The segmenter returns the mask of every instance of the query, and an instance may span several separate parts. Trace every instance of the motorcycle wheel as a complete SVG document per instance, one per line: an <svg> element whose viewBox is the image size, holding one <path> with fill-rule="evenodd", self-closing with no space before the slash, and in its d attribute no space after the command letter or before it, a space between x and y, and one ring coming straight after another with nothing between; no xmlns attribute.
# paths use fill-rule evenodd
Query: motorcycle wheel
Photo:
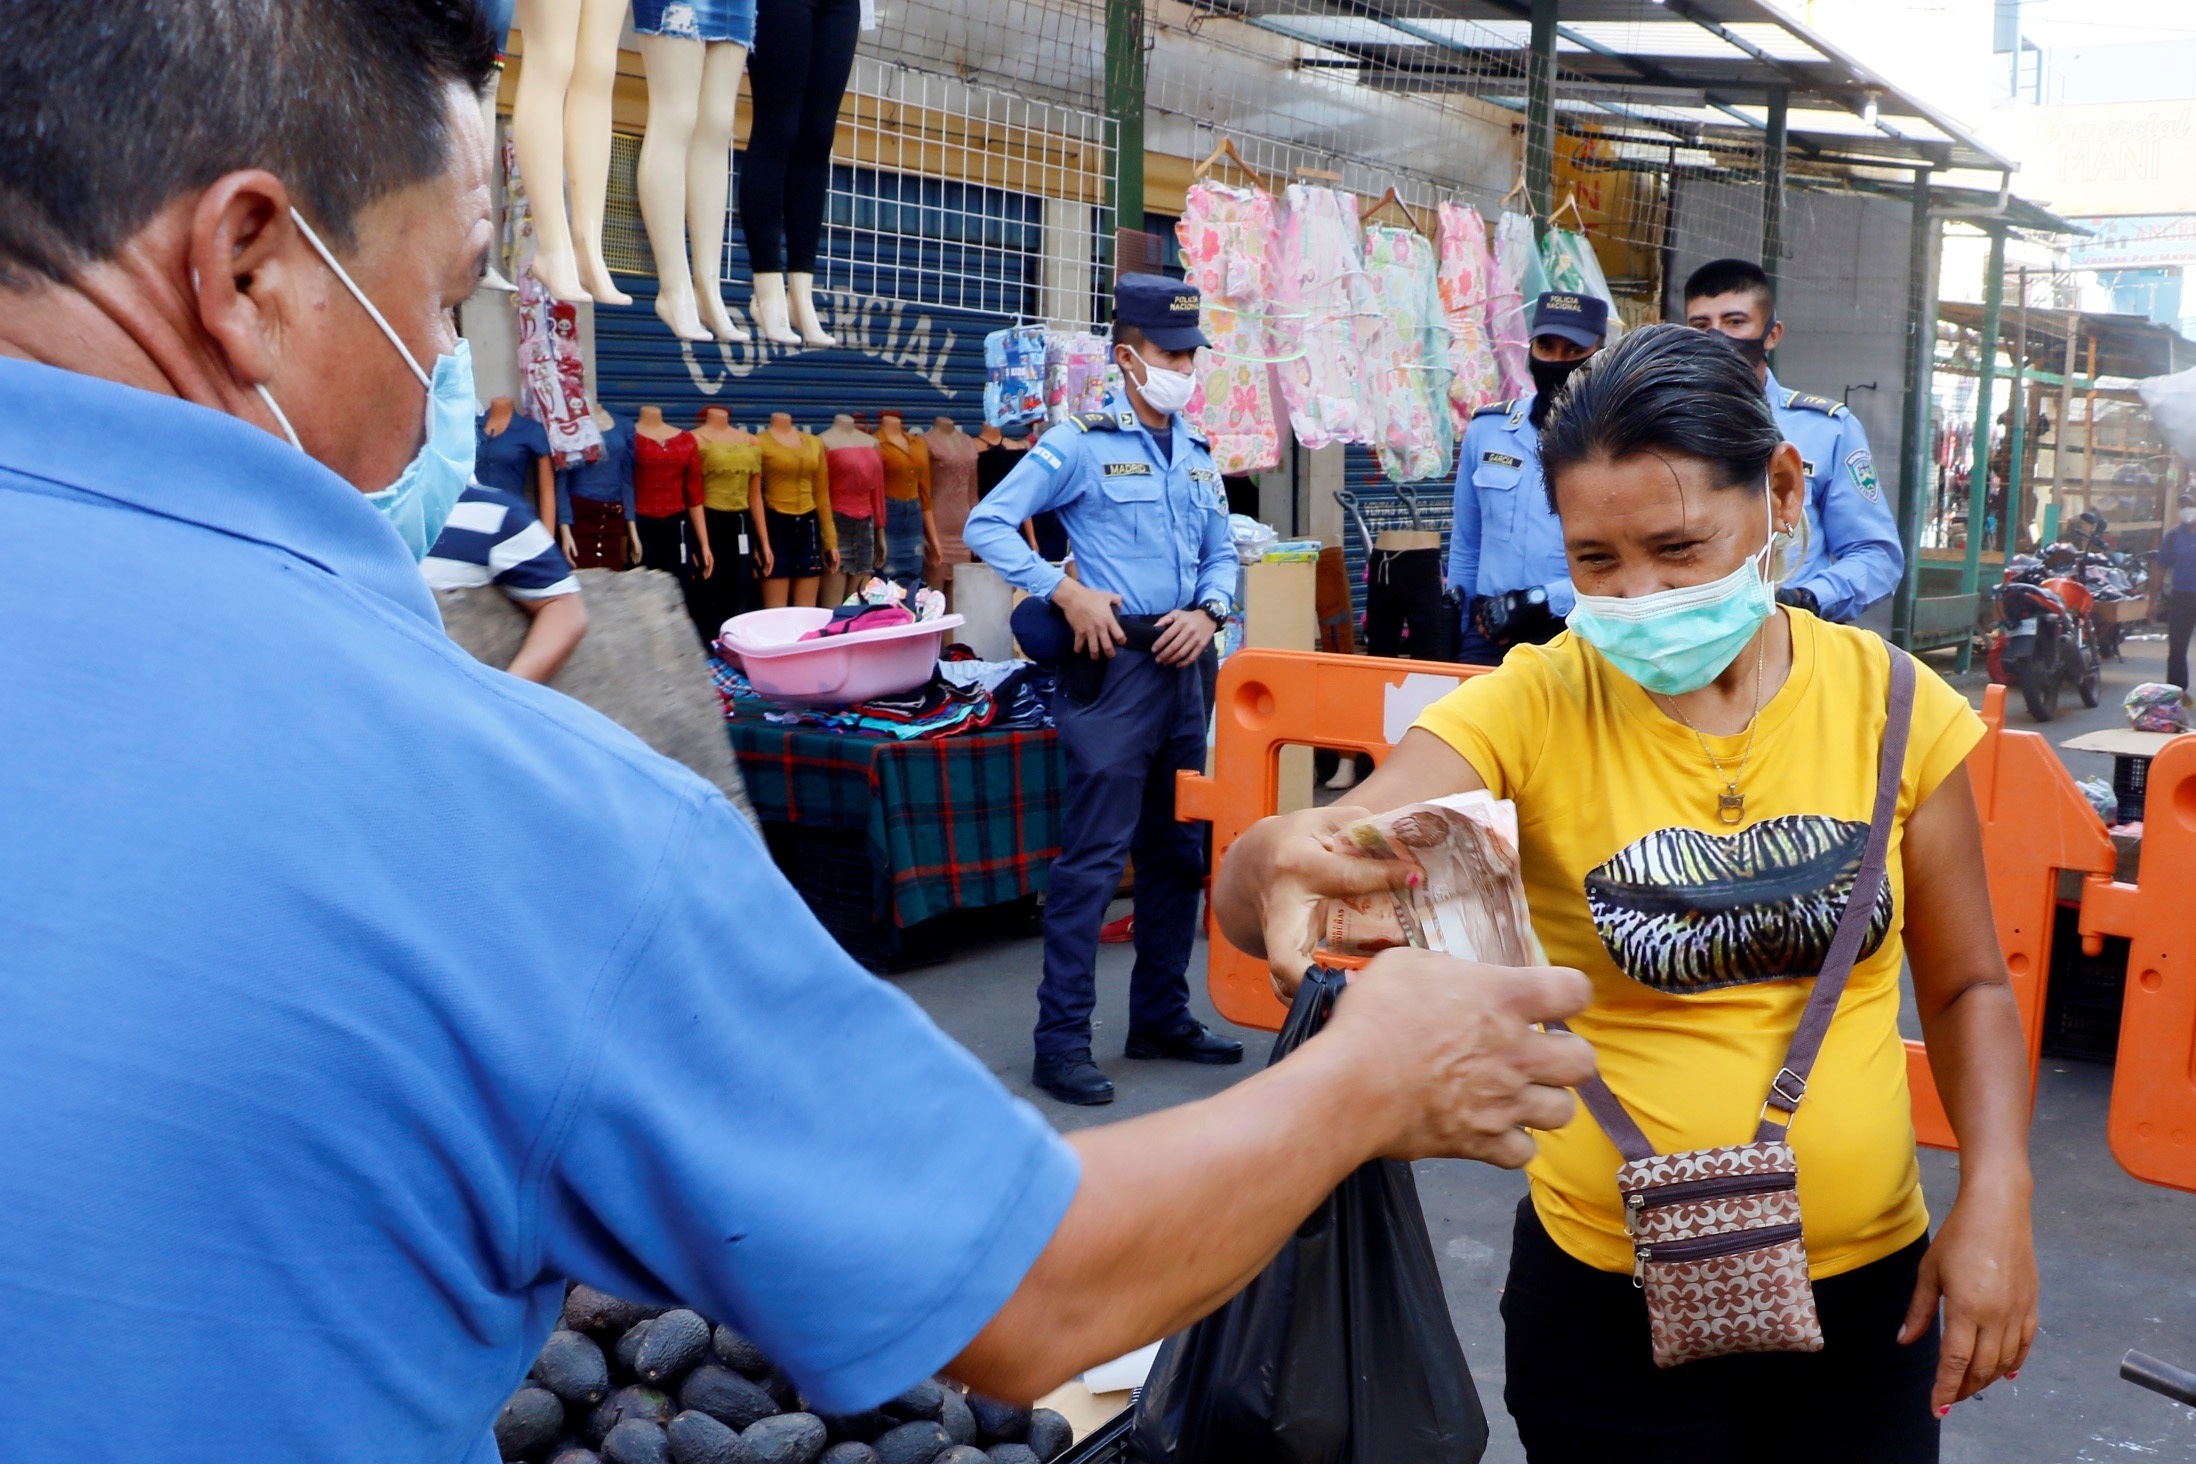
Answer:
<svg viewBox="0 0 2196 1464"><path fill-rule="evenodd" d="M2066 650L2068 670L2084 707L2094 709L2099 705L2101 688L2101 667L2093 654L2087 657L2069 645Z"/></svg>
<svg viewBox="0 0 2196 1464"><path fill-rule="evenodd" d="M2039 723L2051 721L2058 711L2061 681L2056 665L2048 665L2040 658L2033 658L2021 669L2019 682L2025 704L2032 719Z"/></svg>

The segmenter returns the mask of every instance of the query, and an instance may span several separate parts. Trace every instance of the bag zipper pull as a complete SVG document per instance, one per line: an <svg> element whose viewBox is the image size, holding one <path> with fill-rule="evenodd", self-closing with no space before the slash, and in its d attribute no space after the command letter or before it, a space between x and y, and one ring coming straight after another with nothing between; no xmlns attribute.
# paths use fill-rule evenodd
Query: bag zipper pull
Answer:
<svg viewBox="0 0 2196 1464"><path fill-rule="evenodd" d="M1632 1281L1636 1289L1644 1290L1644 1266L1651 1257L1651 1245L1635 1245L1635 1264L1633 1270Z"/></svg>

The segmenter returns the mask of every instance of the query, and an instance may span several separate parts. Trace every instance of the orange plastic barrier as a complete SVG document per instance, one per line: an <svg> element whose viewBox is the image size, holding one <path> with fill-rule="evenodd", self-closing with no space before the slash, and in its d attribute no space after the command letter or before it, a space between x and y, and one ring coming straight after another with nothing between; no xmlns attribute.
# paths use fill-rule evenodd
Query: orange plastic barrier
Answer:
<svg viewBox="0 0 2196 1464"><path fill-rule="evenodd" d="M1982 716L1988 731L1966 762L1978 809L1994 919L2018 1004L2030 1062L2032 1087L2038 1066L2060 869L2110 876L2115 867L2115 852L2104 826L2042 734L2005 728L2006 687L1987 687ZM1934 1148L1957 1147L1921 1042L1907 1042L1913 1113L1918 1140Z"/></svg>
<svg viewBox="0 0 2196 1464"><path fill-rule="evenodd" d="M1218 681L1214 775L1178 774L1177 816L1212 822L1216 862L1253 823L1277 807L1279 748L1300 744L1365 753L1380 761L1422 708L1482 668L1304 652L1246 649L1229 658ZM1992 686L1982 715L1990 731L1967 762L1980 813L1994 914L2027 1034L2032 1073L2038 1060L2059 869L2075 869L2109 878L2115 866L2110 838L2043 736L2004 727L2005 687ZM1221 1014L1241 1025L1278 1031L1286 1012L1271 993L1266 964L1233 948L1210 922L1209 990ZM1909 1043L1909 1070L1917 1134L1927 1145L1953 1147L1953 1137L1920 1043ZM2189 1034L2196 1022L2196 971L2183 968L2180 1079L2189 1103L2185 1134L2196 1135L2196 1078L2191 1075ZM2158 779L2175 788L2164 758L2156 765L2151 800L2168 799L2196 831L2196 746L2191 747L2185 792L2161 795ZM2182 890L2196 892L2196 836L2186 846ZM2196 1180L2196 1146L2186 1151Z"/></svg>
<svg viewBox="0 0 2196 1464"><path fill-rule="evenodd" d="M2106 935L2126 936L2131 944L2108 1126L2109 1145L2118 1163L2140 1180L2184 1190L2196 1190L2196 735L2185 735L2166 745L2147 771L2143 846L2137 885L2119 883L2107 872L2091 876L2085 887L2080 928L2093 955Z"/></svg>

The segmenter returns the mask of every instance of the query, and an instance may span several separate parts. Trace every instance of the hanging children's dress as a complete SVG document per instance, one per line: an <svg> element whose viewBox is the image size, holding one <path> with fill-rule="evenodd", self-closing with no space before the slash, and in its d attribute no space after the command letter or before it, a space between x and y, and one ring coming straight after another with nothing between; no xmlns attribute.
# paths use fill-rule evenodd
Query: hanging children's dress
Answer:
<svg viewBox="0 0 2196 1464"><path fill-rule="evenodd" d="M1365 354L1364 386L1374 402L1378 454L1384 472L1392 481L1409 482L1448 475L1454 438L1448 404L1448 334L1438 298L1436 246L1415 230L1380 225L1365 229L1366 271L1380 318L1373 345Z"/></svg>
<svg viewBox="0 0 2196 1464"><path fill-rule="evenodd" d="M1365 346L1372 338L1378 317L1363 262L1362 235L1355 198L1331 189L1298 184L1288 186L1279 239L1277 314L1291 322L1294 358L1278 363L1277 372L1289 422L1299 444L1314 450L1336 443L1372 443L1374 436L1372 411L1360 381Z"/></svg>
<svg viewBox="0 0 2196 1464"><path fill-rule="evenodd" d="M1275 200L1267 192L1200 180L1187 190L1185 209L1176 230L1186 277L1202 294L1201 326L1211 345L1197 354L1197 391L1185 412L1204 429L1215 464L1222 474L1252 473L1272 468L1280 461L1281 429L1272 374L1277 352L1268 327L1274 316L1278 222Z"/></svg>
<svg viewBox="0 0 2196 1464"><path fill-rule="evenodd" d="M1493 268L1483 219L1474 207L1445 202L1437 209L1438 291L1449 334L1449 365L1452 373L1447 394L1453 431L1460 438L1472 413L1482 406L1501 399L1501 378L1487 321Z"/></svg>

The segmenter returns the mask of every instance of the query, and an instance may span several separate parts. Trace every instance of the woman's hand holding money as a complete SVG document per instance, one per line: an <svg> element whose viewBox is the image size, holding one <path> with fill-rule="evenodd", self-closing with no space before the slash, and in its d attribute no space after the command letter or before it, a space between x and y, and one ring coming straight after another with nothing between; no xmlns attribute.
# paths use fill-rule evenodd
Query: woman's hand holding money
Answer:
<svg viewBox="0 0 2196 1464"><path fill-rule="evenodd" d="M1284 1003L1290 1001L1318 947L1320 905L1325 898L1377 893L1406 886L1422 877L1414 865L1335 852L1328 842L1339 830L1370 815L1364 808L1337 806L1269 817L1254 825L1232 846L1214 882L1214 911L1228 939L1241 950L1268 958L1275 993Z"/></svg>

